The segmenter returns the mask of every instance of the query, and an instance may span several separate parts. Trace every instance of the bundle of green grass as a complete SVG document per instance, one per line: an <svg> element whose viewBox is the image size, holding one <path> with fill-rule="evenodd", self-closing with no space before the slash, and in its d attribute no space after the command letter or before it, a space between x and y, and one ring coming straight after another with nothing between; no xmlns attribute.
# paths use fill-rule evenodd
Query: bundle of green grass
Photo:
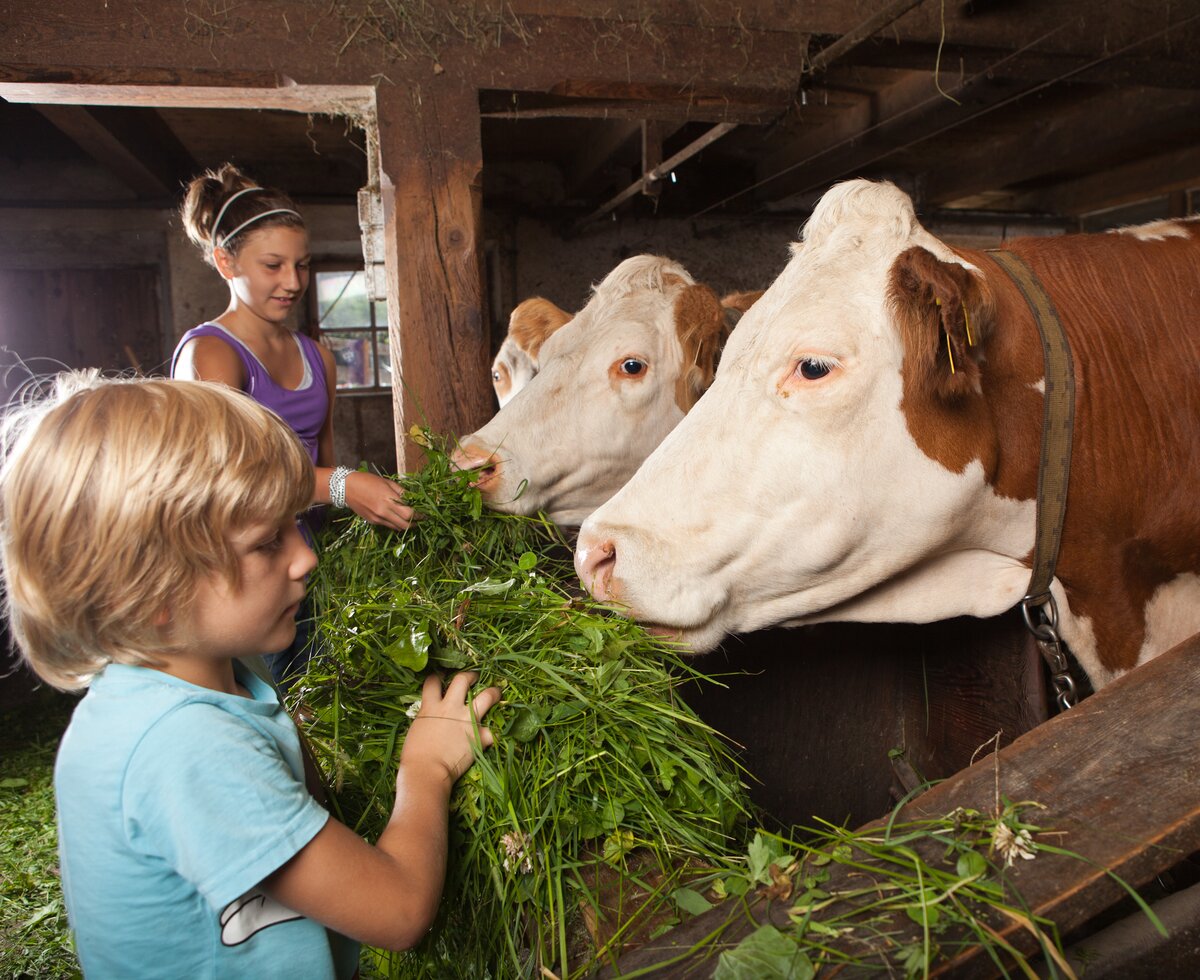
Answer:
<svg viewBox="0 0 1200 980"><path fill-rule="evenodd" d="M420 473L404 478L407 500L423 517L403 535L380 530L357 519L336 522L325 534L312 587L320 654L296 689L308 734L340 818L371 840L390 816L397 758L428 671L477 670L480 685L500 685L504 697L486 718L497 740L458 784L452 800L450 861L439 920L420 948L376 962L390 977L581 977L629 943L667 930L696 900L709 878L743 855L748 805L738 765L724 741L692 711L680 694L687 685L708 683L667 643L582 595L558 529L542 520L483 511L479 494L423 433L429 462Z"/></svg>

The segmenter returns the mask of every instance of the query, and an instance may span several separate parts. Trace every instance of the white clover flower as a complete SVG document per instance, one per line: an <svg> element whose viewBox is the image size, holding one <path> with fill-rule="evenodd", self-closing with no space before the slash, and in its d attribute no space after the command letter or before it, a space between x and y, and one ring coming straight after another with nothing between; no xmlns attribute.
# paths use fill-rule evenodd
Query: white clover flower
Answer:
<svg viewBox="0 0 1200 980"><path fill-rule="evenodd" d="M1001 821L997 823L992 838L992 848L1004 859L1006 868L1012 867L1014 860L1018 857L1027 860L1032 860L1036 854L1036 846L1032 840L1029 830L1024 828L1015 833L1008 824Z"/></svg>
<svg viewBox="0 0 1200 980"><path fill-rule="evenodd" d="M533 869L532 857L529 853L530 838L521 831L510 831L502 836L501 842L507 855L502 863L505 870L510 872L517 869L526 874L530 873Z"/></svg>
<svg viewBox="0 0 1200 980"><path fill-rule="evenodd" d="M413 703L405 712L407 717L411 720L415 719L422 706L422 699L418 698Z"/></svg>

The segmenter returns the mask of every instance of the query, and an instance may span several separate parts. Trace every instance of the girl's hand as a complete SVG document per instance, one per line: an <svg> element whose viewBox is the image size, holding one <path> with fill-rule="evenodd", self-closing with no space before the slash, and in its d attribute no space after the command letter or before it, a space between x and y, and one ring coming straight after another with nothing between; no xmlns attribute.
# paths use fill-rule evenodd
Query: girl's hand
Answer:
<svg viewBox="0 0 1200 980"><path fill-rule="evenodd" d="M347 475L345 484L346 504L355 514L373 524L385 526L398 531L407 530L414 518L413 509L402 503L403 488L399 484L373 473L354 471Z"/></svg>
<svg viewBox="0 0 1200 980"><path fill-rule="evenodd" d="M432 674L424 681L421 707L412 723L401 753L401 766L430 766L443 772L452 785L474 762L475 725L500 699L501 693L499 687L489 687L467 702L470 687L479 678L476 672L462 672L453 676L443 694L441 677ZM491 731L485 727L479 727L479 743L482 748L490 747L494 741Z"/></svg>

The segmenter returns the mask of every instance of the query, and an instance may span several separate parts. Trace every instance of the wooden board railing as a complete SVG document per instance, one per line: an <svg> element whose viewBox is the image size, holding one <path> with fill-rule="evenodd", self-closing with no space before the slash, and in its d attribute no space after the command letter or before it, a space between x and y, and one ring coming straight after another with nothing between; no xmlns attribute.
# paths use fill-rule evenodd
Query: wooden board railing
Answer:
<svg viewBox="0 0 1200 980"><path fill-rule="evenodd" d="M1086 861L1043 852L1032 861L1018 861L1008 876L1032 913L1054 922L1063 936L1091 922L1127 896L1105 869L1138 888L1200 849L1200 634L1102 689L1072 710L1055 717L914 799L901 811L898 820L940 817L960 806L993 813L998 795L1013 801L1035 801L1043 806L1030 821L1060 833L1050 841L1085 857ZM759 898L750 903L751 916L728 902L687 922L650 944L624 954L604 976L620 976L640 969L645 976L711 977L720 948L730 947L765 921L786 927L788 904ZM968 945L964 951L935 965L930 975L958 979L998 976L999 970L983 948ZM1018 923L998 917L987 925L1027 956L1037 951L1036 939ZM846 883L846 868L836 867L826 891L863 885L860 871L853 886ZM719 948L700 942L726 923ZM896 922L901 933L912 932L912 923ZM956 945L943 936L943 949Z"/></svg>

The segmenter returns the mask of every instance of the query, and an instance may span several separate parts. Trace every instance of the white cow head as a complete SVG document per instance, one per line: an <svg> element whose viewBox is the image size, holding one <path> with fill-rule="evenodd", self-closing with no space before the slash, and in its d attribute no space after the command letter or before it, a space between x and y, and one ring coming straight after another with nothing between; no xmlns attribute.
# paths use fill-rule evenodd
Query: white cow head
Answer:
<svg viewBox="0 0 1200 980"><path fill-rule="evenodd" d="M493 362L491 374L494 391L501 408L532 379L538 370L540 349L547 337L571 319L570 315L542 297L533 297L518 304L510 315L508 332Z"/></svg>
<svg viewBox="0 0 1200 980"><path fill-rule="evenodd" d="M913 435L925 412L978 412L979 358L991 324L977 271L919 225L908 197L892 185L853 181L829 190L815 210L787 267L732 332L713 385L624 488L583 523L575 563L586 587L699 650L711 648L725 633L828 620L925 622L962 614L993 615L1013 606L1029 580L1020 560L1033 543L1033 503L997 495L988 484L995 446L969 446L956 470L938 459ZM895 310L898 285L894 265L912 247L945 274L948 298L974 311L974 349L951 376L933 313L924 332L902 328Z"/></svg>
<svg viewBox="0 0 1200 980"><path fill-rule="evenodd" d="M695 402L712 379L718 353L728 328L719 300L709 287L696 283L681 265L665 258L643 254L623 261L597 286L585 308L547 337L540 349L538 373L486 426L463 438L454 459L461 468L479 471L478 484L489 507L506 512L529 513L544 510L557 524L576 525L623 484Z"/></svg>

